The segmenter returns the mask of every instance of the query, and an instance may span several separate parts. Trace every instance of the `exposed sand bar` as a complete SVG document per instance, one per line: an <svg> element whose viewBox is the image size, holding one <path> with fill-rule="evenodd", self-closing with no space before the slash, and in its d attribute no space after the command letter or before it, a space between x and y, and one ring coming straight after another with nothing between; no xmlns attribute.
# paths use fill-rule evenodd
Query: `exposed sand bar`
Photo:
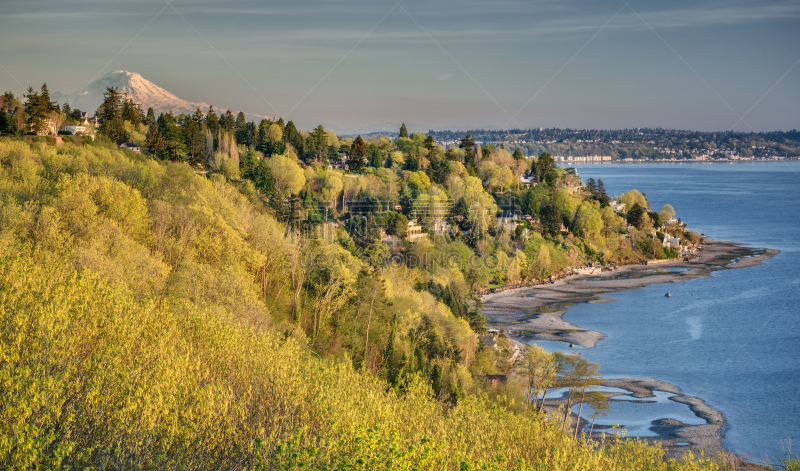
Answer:
<svg viewBox="0 0 800 471"><path fill-rule="evenodd" d="M777 254L777 250L746 247L736 243L706 239L703 249L694 260L654 265L628 265L596 275L575 275L547 284L515 289L484 295L484 314L488 317L487 326L503 331L521 347L533 340L563 342L589 348L605 338L605 334L577 326L563 320L562 317L568 307L574 304L608 302L614 299L602 294L633 290L653 284L679 282L709 276L714 271L755 266ZM602 385L622 388L641 398L654 397L653 391L663 391L676 394L671 400L687 404L695 414L707 422L703 425L688 425L666 418L653 420L653 429L660 437L646 439L659 442L669 448L668 457L678 457L690 449L696 455L700 449L705 450L706 456L724 452L720 442L724 418L722 414L706 405L700 398L681 395L679 387L653 379L626 378L604 380ZM546 401L547 408L552 411L564 401L558 397Z"/></svg>
<svg viewBox="0 0 800 471"><path fill-rule="evenodd" d="M488 318L487 326L505 331L513 339L524 342L532 340L559 341L575 344L588 349L606 336L602 333L593 331L570 324L561 318L567 307L579 303L593 303L613 301L601 294L633 290L652 284L678 282L710 276L713 271L748 267L760 264L765 260L777 254L778 250L745 247L731 242L707 240L702 251L694 260L655 265L628 265L596 275L574 275L547 284L515 289L483 295L484 313Z"/></svg>

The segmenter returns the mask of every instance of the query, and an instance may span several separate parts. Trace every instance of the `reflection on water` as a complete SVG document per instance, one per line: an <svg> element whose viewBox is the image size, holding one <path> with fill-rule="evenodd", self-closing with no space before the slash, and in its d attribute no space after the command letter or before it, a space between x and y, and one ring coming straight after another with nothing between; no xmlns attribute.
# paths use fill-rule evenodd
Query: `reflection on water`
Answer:
<svg viewBox="0 0 800 471"><path fill-rule="evenodd" d="M602 392L624 392L628 394L612 397L609 403L610 407L608 415L604 417L598 417L595 423L595 429L600 428L611 433L623 433L631 437L651 437L660 435L655 429L653 422L660 419L673 419L688 425L702 425L708 423L693 413L688 405L676 402L670 399L677 395L662 391L654 391L655 397L637 398L630 393L619 388L598 387ZM591 423L593 410L585 403L581 415ZM570 409L576 415L581 405L577 404ZM620 429L606 430L613 425L619 425ZM584 429L588 432L591 424Z"/></svg>

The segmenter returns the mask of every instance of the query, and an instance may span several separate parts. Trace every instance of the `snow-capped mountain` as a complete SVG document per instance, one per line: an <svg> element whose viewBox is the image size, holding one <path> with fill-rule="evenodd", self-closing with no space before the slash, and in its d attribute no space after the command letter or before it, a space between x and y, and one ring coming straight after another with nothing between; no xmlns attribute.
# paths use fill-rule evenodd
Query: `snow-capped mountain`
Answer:
<svg viewBox="0 0 800 471"><path fill-rule="evenodd" d="M128 98L141 105L143 110L147 111L148 107L152 107L156 115L170 111L176 114L184 113L191 114L199 107L205 111L210 107L207 103L183 100L172 93L144 78L138 73L117 70L109 73L93 82L83 89L70 95L66 95L56 92L52 94L52 98L60 103L69 103L71 107L85 111L92 115L103 101L103 96L106 91L107 87L115 87L122 93L126 93Z"/></svg>

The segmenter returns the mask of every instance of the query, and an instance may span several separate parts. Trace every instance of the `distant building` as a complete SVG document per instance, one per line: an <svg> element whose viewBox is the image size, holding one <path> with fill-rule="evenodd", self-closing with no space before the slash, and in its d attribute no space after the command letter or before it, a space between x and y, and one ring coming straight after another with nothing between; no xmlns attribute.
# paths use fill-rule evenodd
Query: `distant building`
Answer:
<svg viewBox="0 0 800 471"><path fill-rule="evenodd" d="M70 132L74 135L87 135L87 130L86 126L82 125L66 125L62 127L62 131L65 131Z"/></svg>
<svg viewBox="0 0 800 471"><path fill-rule="evenodd" d="M680 239L675 237L667 236L666 235L663 239L662 243L663 247L670 248L676 248L680 247Z"/></svg>
<svg viewBox="0 0 800 471"><path fill-rule="evenodd" d="M504 229L507 232L513 232L519 224L519 222L521 219L521 214L510 211L503 211L498 217L496 221L496 225L500 228Z"/></svg>
<svg viewBox="0 0 800 471"><path fill-rule="evenodd" d="M423 227L418 224L416 220L409 220L407 227L407 240L412 243L415 243L428 238L428 234L423 231Z"/></svg>
<svg viewBox="0 0 800 471"><path fill-rule="evenodd" d="M612 200L611 202L610 200L610 205L611 209L615 212L624 212L626 209L626 205L618 202L616 200Z"/></svg>
<svg viewBox="0 0 800 471"><path fill-rule="evenodd" d="M327 168L329 170L342 170L346 171L349 170L349 165L343 162L330 162Z"/></svg>
<svg viewBox="0 0 800 471"><path fill-rule="evenodd" d="M119 145L120 150L121 149L128 149L136 153L141 153L141 150L139 146L133 143L123 143Z"/></svg>

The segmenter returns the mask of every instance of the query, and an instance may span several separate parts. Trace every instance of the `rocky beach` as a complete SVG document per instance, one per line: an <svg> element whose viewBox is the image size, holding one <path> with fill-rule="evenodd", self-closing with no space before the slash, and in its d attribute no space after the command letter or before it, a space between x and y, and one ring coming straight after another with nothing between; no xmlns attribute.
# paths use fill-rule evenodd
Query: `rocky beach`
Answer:
<svg viewBox="0 0 800 471"><path fill-rule="evenodd" d="M715 271L755 266L777 254L777 250L747 247L737 243L706 239L701 251L691 261L678 261L664 264L632 265L606 269L596 275L575 275L562 278L550 283L490 293L483 296L484 312L488 319L487 326L503 332L521 348L534 341L543 342L562 342L564 347L590 348L607 337L604 333L571 324L562 318L569 307L581 303L601 303L615 301L608 293L635 290L652 284L665 284L664 294L669 293L669 284L710 276ZM642 438L654 442L658 442L669 449L668 456L676 458L691 450L696 456L702 449L707 456L725 452L720 441L724 432L725 420L722 414L705 404L701 398L683 395L678 386L651 378L615 378L603 380L601 389L611 402L620 401L654 403L657 395L662 393L663 399L686 405L701 423L686 423L667 417L655 417L649 426L650 436ZM556 394L545 402L546 409L553 412L566 402L566 397ZM595 426L593 435L598 436L608 429ZM585 414L581 421L587 423Z"/></svg>

